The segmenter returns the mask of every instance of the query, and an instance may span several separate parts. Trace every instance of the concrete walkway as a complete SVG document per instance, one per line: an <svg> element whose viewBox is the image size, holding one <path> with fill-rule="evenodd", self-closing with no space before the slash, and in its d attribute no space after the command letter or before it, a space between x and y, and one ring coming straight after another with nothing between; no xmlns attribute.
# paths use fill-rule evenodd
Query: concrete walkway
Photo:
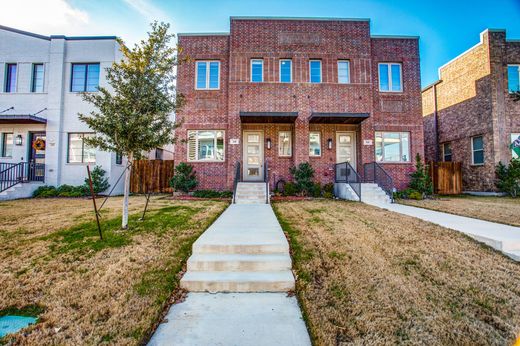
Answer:
<svg viewBox="0 0 520 346"><path fill-rule="evenodd" d="M437 224L444 227L461 232L471 237L476 240L484 243L501 252L515 260L520 262L520 227L517 227L466 217L410 206L395 203L382 205L374 204L379 207L395 212L414 217Z"/></svg>

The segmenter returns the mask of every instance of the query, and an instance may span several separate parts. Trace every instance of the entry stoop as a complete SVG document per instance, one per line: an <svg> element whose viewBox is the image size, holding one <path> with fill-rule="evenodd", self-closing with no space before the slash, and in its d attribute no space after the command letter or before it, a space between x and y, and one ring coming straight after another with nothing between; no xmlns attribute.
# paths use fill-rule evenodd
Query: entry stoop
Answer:
<svg viewBox="0 0 520 346"><path fill-rule="evenodd" d="M235 204L267 204L267 198L266 183L262 182L257 183L249 182L241 182L237 184L235 199Z"/></svg>

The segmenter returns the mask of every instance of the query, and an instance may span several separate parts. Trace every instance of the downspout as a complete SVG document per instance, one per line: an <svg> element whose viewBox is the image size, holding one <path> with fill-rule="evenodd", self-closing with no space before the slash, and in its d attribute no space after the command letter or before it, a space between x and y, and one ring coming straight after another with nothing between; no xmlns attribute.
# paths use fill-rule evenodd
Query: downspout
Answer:
<svg viewBox="0 0 520 346"><path fill-rule="evenodd" d="M433 86L434 108L434 115L435 147L435 161L439 162L440 160L440 151L439 134L439 130L438 128L439 124L438 114L437 95L437 84L436 82Z"/></svg>

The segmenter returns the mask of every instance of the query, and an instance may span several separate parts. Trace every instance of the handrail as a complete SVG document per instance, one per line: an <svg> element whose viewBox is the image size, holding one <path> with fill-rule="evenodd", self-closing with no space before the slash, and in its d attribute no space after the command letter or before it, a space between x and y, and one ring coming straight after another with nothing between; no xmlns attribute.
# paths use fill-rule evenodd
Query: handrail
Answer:
<svg viewBox="0 0 520 346"><path fill-rule="evenodd" d="M232 203L235 204L236 202L236 197L237 187L240 180L241 172L241 167L240 169L241 164L240 161L237 161L236 163L234 180L233 187L233 198Z"/></svg>
<svg viewBox="0 0 520 346"><path fill-rule="evenodd" d="M348 184L357 195L359 197L359 201L361 201L361 185L362 181L361 177L349 162L343 162L335 165L335 183L344 183Z"/></svg>
<svg viewBox="0 0 520 346"><path fill-rule="evenodd" d="M394 186L393 180L392 178L381 165L376 162L373 162L364 164L364 182L372 182L377 184L380 188L384 190L389 197L392 203L394 202L393 194Z"/></svg>
<svg viewBox="0 0 520 346"><path fill-rule="evenodd" d="M23 162L18 163L14 163L9 165L9 167L0 171L0 193L18 184L30 181L44 181L45 165L46 164ZM3 165L4 168L7 165Z"/></svg>
<svg viewBox="0 0 520 346"><path fill-rule="evenodd" d="M266 185L266 204L269 204L269 172L268 163L267 159L264 163L264 182Z"/></svg>

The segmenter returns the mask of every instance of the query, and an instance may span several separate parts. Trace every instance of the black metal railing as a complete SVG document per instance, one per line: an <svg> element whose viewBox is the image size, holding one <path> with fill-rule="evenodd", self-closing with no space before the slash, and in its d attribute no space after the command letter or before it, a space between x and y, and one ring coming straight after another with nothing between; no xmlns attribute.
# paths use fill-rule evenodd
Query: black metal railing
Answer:
<svg viewBox="0 0 520 346"><path fill-rule="evenodd" d="M269 172L268 163L267 159L264 163L264 180L266 187L266 204L269 204Z"/></svg>
<svg viewBox="0 0 520 346"><path fill-rule="evenodd" d="M241 178L241 165L240 161L237 161L235 167L235 173L233 187L233 203L237 202L236 201L236 195L238 183L240 182Z"/></svg>
<svg viewBox="0 0 520 346"><path fill-rule="evenodd" d="M372 162L364 164L364 172L363 179L364 177L364 182L369 183L376 183L380 188L384 190L393 203L393 194L394 186L392 177L387 173L381 165L376 162Z"/></svg>
<svg viewBox="0 0 520 346"><path fill-rule="evenodd" d="M45 173L45 164L22 162L18 163L4 163L0 164L0 193L18 184L31 181L44 181Z"/></svg>
<svg viewBox="0 0 520 346"><path fill-rule="evenodd" d="M361 177L349 162L339 163L335 165L335 183L344 183L348 184L361 200L361 185L362 181Z"/></svg>

